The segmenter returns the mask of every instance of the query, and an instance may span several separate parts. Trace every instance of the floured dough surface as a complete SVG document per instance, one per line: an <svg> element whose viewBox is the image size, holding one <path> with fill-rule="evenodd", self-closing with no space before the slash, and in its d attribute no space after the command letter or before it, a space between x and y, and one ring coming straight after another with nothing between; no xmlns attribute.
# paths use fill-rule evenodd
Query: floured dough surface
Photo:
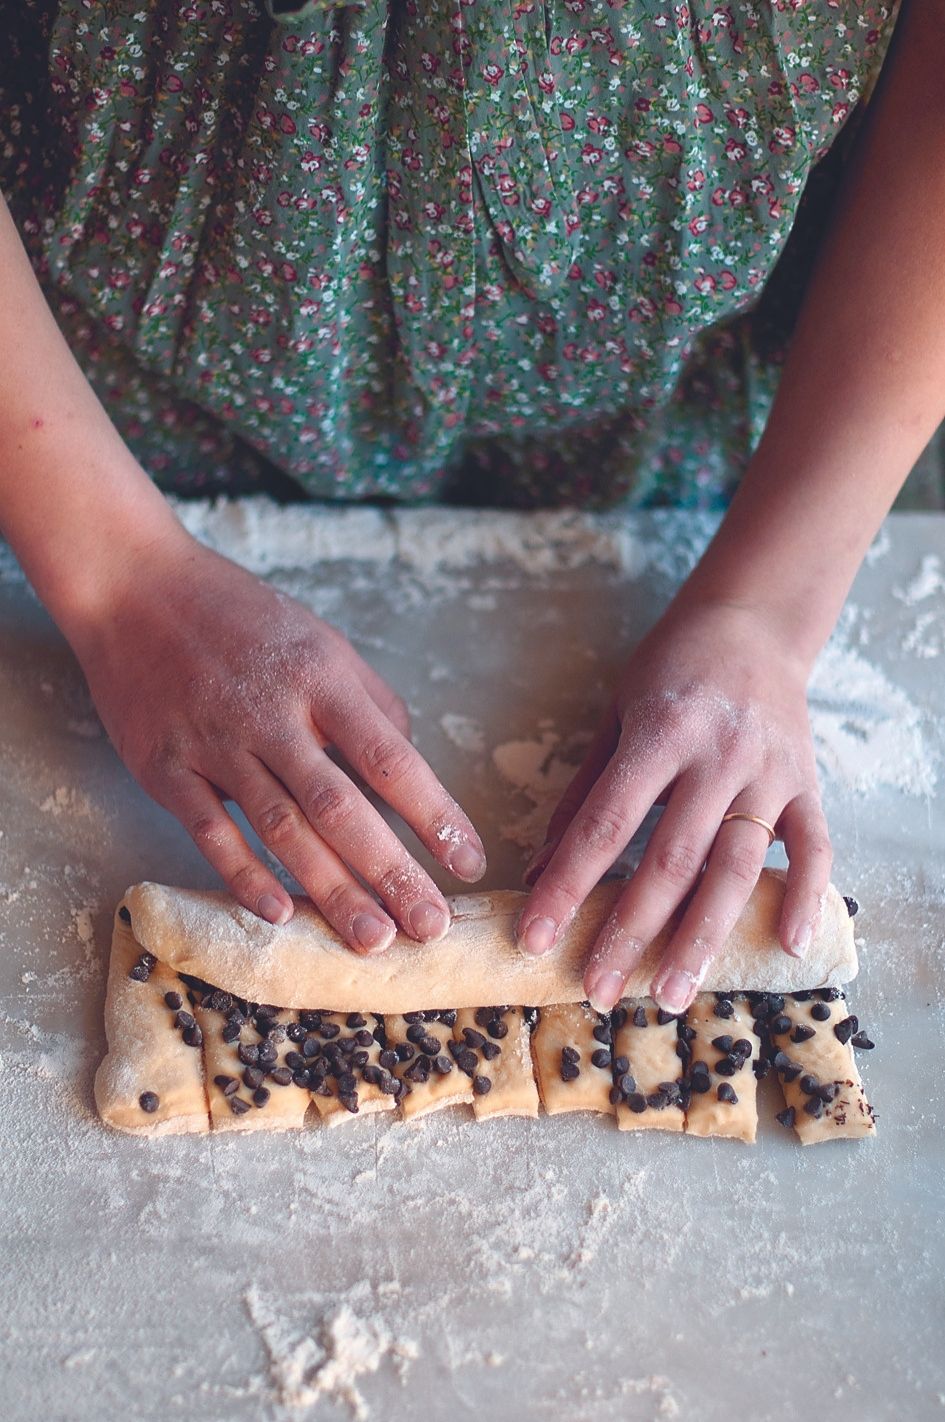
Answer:
<svg viewBox="0 0 945 1422"><path fill-rule="evenodd" d="M845 996L837 990L823 990L778 1000L768 1015L766 1025L773 1049L772 1063L780 1081L786 1105L779 1119L793 1128L802 1144L867 1136L875 1133L874 1115L866 1097L853 1052L854 1046L869 1049L873 1044L860 1029L857 1017L851 1014Z"/></svg>

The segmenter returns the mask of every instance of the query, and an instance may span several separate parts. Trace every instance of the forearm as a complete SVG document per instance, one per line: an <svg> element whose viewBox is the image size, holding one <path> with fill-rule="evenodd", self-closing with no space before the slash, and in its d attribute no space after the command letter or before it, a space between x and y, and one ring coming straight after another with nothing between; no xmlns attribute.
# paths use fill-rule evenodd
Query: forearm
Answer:
<svg viewBox="0 0 945 1422"><path fill-rule="evenodd" d="M9 540L35 588L67 635L97 615L109 586L129 571L136 557L156 540L183 533L169 508L119 436L73 356L46 303L6 205L0 195L0 529Z"/></svg>
<svg viewBox="0 0 945 1422"><path fill-rule="evenodd" d="M801 658L811 661L830 633L862 558L910 469L945 414L945 88L945 22L936 4L906 0L892 51L857 145L831 227L804 303L767 428L715 539L679 596L680 606L714 599L749 606L772 620Z"/></svg>

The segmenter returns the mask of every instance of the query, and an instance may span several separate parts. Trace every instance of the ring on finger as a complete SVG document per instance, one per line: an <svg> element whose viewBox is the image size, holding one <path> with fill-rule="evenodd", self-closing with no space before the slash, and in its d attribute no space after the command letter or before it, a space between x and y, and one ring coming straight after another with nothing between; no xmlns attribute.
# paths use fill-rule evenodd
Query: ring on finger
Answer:
<svg viewBox="0 0 945 1422"><path fill-rule="evenodd" d="M774 826L760 816L740 811L730 811L722 816L720 825L733 820L743 820L757 824L768 833L768 848L772 845L778 837Z"/></svg>

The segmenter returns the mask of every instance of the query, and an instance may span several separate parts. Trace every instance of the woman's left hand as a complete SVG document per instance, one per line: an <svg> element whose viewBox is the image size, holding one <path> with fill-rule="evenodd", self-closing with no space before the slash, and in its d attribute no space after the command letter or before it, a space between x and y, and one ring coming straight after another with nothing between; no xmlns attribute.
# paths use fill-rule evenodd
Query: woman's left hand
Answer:
<svg viewBox="0 0 945 1422"><path fill-rule="evenodd" d="M517 939L524 950L537 955L550 949L556 936L627 844L654 803L666 805L641 860L593 946L585 968L584 987L591 1004L605 1012L620 998L629 972L684 899L695 889L652 981L651 993L663 1009L679 1014L691 1003L708 968L743 910L763 866L769 838L764 827L742 819L722 823L722 816L733 810L760 817L776 828L790 860L778 938L786 953L803 957L816 928L830 874L832 851L820 800L806 698L809 665L754 611L739 605L671 606L634 651L620 679L615 696L587 754L551 818L545 843L526 871L526 881L535 884L518 920Z"/></svg>

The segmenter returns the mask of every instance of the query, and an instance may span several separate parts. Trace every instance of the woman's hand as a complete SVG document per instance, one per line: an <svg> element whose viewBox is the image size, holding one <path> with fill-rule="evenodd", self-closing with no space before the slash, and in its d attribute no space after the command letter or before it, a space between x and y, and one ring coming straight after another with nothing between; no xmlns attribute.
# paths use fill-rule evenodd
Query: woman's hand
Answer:
<svg viewBox="0 0 945 1422"><path fill-rule="evenodd" d="M674 911L699 881L653 980L651 992L662 1008L678 1014L690 1004L709 966L742 911L759 876L769 843L765 828L742 819L720 824L729 809L759 816L777 828L791 860L778 936L784 951L802 957L815 930L829 878L832 854L820 800L806 701L807 667L754 611L736 605L712 604L670 609L637 647L622 675L613 702L585 758L550 820L546 842L525 873L527 882L537 882L520 916L517 935L524 950L538 954L550 948L555 936L622 851L654 802L666 804L642 859L590 952L583 979L588 998L598 1010L608 1011L620 997L628 974Z"/></svg>
<svg viewBox="0 0 945 1422"><path fill-rule="evenodd" d="M273 922L284 922L292 915L292 898L250 848L223 803L237 803L262 841L296 878L344 940L360 953L388 947L397 924L418 941L442 937L450 922L446 899L349 776L325 752L329 744L409 824L436 859L462 879L474 882L486 869L477 831L409 741L409 720L404 703L338 632L299 604L180 532L125 569L105 611L71 637L106 729L124 762L147 791L180 820L206 858L245 907Z"/></svg>

